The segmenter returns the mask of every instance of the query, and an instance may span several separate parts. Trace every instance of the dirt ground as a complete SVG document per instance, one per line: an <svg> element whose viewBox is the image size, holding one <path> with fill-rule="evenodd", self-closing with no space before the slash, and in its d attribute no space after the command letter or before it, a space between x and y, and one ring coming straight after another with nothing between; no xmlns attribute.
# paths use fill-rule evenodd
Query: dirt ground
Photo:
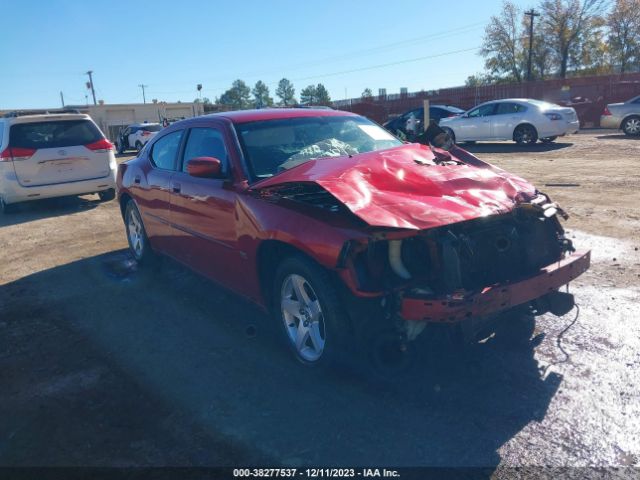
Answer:
<svg viewBox="0 0 640 480"><path fill-rule="evenodd" d="M523 149L510 143L482 143L464 146L480 157L531 180L572 215L565 225L577 248L593 249L592 269L571 285L579 307L563 317L518 318L515 334L513 322L482 343L457 351L399 385L383 387L349 373L308 371L296 365L281 347L268 318L243 301L169 261L160 271L139 269L127 254L123 224L116 202L99 203L96 196L35 202L0 221L0 465L140 466L161 465L288 465L292 466L417 465L509 467L518 466L640 466L640 287L640 139L630 139L614 132L591 131Z"/></svg>

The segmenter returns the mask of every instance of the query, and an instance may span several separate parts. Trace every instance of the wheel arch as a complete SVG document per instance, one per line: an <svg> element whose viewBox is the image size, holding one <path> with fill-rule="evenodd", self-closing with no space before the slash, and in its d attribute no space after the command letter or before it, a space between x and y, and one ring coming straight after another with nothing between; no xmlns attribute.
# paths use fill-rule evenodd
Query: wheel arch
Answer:
<svg viewBox="0 0 640 480"><path fill-rule="evenodd" d="M537 128L531 122L527 121L522 121L522 122L516 125L512 133L512 140L515 141L515 132L516 132L518 128L520 128L524 126L527 126L532 127L536 134L536 138L539 138L539 134Z"/></svg>
<svg viewBox="0 0 640 480"><path fill-rule="evenodd" d="M619 130L622 130L623 128L624 123L629 119L633 117L636 117L640 119L640 113L631 113L626 115L625 115L621 121L619 126Z"/></svg>

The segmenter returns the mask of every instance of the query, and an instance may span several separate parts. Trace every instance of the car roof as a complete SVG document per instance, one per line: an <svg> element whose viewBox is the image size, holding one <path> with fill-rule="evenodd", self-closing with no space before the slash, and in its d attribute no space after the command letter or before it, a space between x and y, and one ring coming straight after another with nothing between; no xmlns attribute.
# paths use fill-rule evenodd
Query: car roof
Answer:
<svg viewBox="0 0 640 480"><path fill-rule="evenodd" d="M144 123L136 123L128 125L130 127L136 127L141 126L139 127L146 126L157 125L161 125L160 123L156 122L148 122Z"/></svg>
<svg viewBox="0 0 640 480"><path fill-rule="evenodd" d="M61 113L59 114L42 114L26 115L14 117L9 117L5 119L13 123L32 123L44 121L54 121L58 120L62 121L73 120L91 120L90 116L86 114L77 114Z"/></svg>
<svg viewBox="0 0 640 480"><path fill-rule="evenodd" d="M297 108L267 108L265 109L249 110L222 112L203 116L206 117L220 117L225 118L234 123L243 123L257 121L281 119L305 117L359 116L351 112L337 110Z"/></svg>

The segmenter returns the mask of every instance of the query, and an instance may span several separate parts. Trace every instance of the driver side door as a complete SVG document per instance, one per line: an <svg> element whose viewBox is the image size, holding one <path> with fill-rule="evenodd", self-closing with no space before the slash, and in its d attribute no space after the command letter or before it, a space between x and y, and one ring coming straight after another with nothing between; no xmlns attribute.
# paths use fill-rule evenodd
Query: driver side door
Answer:
<svg viewBox="0 0 640 480"><path fill-rule="evenodd" d="M456 133L456 139L463 141L487 140L492 138L491 117L494 113L495 109L495 103L481 105L471 110L464 116L455 120L458 127Z"/></svg>
<svg viewBox="0 0 640 480"><path fill-rule="evenodd" d="M189 129L182 155L180 167L172 178L170 219L174 229L175 258L226 287L240 288L236 283L247 277L238 273L238 266L243 264L237 245L236 218L236 207L237 193L230 181L229 155L223 130L209 126L195 126ZM204 178L191 176L187 172L187 161L199 157L214 157L222 162L222 178Z"/></svg>

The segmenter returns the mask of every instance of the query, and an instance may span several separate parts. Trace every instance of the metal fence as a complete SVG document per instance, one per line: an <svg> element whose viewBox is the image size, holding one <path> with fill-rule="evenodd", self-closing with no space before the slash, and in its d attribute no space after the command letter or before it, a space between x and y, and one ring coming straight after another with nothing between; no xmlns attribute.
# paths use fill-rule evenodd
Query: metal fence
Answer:
<svg viewBox="0 0 640 480"><path fill-rule="evenodd" d="M466 110L485 101L507 98L534 98L572 107L576 109L582 127L598 127L600 116L606 104L623 101L640 94L640 73L635 73L556 79L516 84L503 84L468 87L458 87L427 91L373 97L368 99L352 99L333 102L335 108L360 114L380 123L384 122L389 118L422 105L423 101L427 99L433 104L453 105Z"/></svg>

